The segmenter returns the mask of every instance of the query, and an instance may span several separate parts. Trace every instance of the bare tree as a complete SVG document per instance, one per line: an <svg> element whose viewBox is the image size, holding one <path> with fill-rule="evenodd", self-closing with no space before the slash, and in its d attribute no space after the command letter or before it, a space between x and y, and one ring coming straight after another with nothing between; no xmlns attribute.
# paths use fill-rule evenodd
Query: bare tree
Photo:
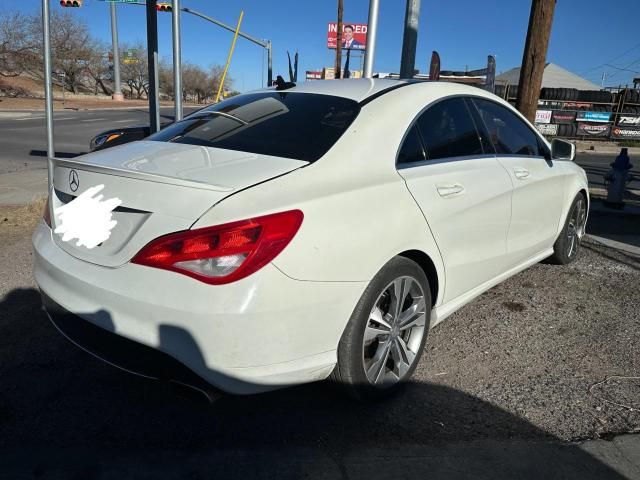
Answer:
<svg viewBox="0 0 640 480"><path fill-rule="evenodd" d="M32 27L32 18L19 12L4 14L0 20L0 76L10 77L19 75L33 67L33 65L38 63L38 41L34 34Z"/></svg>
<svg viewBox="0 0 640 480"><path fill-rule="evenodd" d="M224 72L224 67L220 65L212 65L210 68L209 79L211 86L213 92L217 92ZM227 74L224 84L223 88L223 92L230 89L233 83L233 79Z"/></svg>
<svg viewBox="0 0 640 480"><path fill-rule="evenodd" d="M147 53L145 47L140 43L130 46L124 46L122 56L121 77L123 82L129 87L131 98L135 92L136 98L140 99L148 94L148 66Z"/></svg>
<svg viewBox="0 0 640 480"><path fill-rule="evenodd" d="M86 66L86 73L92 84L94 95L98 95L98 90L101 90L104 95L112 95L113 90L107 87L106 82L112 81L112 70L109 61L108 47L102 42L95 42L90 51L88 60Z"/></svg>
<svg viewBox="0 0 640 480"><path fill-rule="evenodd" d="M51 16L51 36L52 56L54 70L64 74L66 88L77 94L79 86L84 85L90 77L87 73L87 69L96 48L96 40L91 36L87 24L70 13L53 12ZM32 21L32 31L41 33L41 21L39 16L33 16Z"/></svg>
<svg viewBox="0 0 640 480"><path fill-rule="evenodd" d="M164 57L159 63L158 70L159 84L159 88L161 92L169 98L173 99L174 95L174 87L173 68L171 63Z"/></svg>

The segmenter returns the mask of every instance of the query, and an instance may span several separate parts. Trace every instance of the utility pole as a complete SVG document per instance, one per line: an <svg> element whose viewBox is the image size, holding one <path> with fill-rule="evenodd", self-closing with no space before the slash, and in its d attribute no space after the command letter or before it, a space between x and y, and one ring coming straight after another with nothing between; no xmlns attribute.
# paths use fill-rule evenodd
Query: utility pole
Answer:
<svg viewBox="0 0 640 480"><path fill-rule="evenodd" d="M158 43L157 20L157 0L147 0L146 5L146 18L148 61L148 93L150 124L150 132L153 133L159 131L160 127L158 80Z"/></svg>
<svg viewBox="0 0 640 480"><path fill-rule="evenodd" d="M337 25L337 41L336 48L335 71L335 78L337 79L341 78L341 67L342 45L343 16L343 0L338 0Z"/></svg>
<svg viewBox="0 0 640 480"><path fill-rule="evenodd" d="M180 0L173 0L172 16L173 46L173 66L174 88L174 121L179 121L183 119L182 98L181 53L181 33L180 29L181 25L180 12Z"/></svg>
<svg viewBox="0 0 640 480"><path fill-rule="evenodd" d="M124 99L121 90L120 64L117 25L116 3L112 2L110 5L111 20L112 40L113 64L114 89L112 97L113 101L123 101Z"/></svg>
<svg viewBox="0 0 640 480"><path fill-rule="evenodd" d="M534 122L546 59L546 57L556 0L532 0L527 36L520 73L519 84L516 107L529 121Z"/></svg>
<svg viewBox="0 0 640 480"><path fill-rule="evenodd" d="M420 9L420 0L407 0L406 5L405 20L400 71L400 78L407 79L413 78L414 74L418 31L418 25Z"/></svg>
<svg viewBox="0 0 640 480"><path fill-rule="evenodd" d="M379 0L370 0L368 19L368 25L367 38L364 62L364 78L371 78L373 74L373 66L375 55L375 51L377 32L377 28L379 8Z"/></svg>

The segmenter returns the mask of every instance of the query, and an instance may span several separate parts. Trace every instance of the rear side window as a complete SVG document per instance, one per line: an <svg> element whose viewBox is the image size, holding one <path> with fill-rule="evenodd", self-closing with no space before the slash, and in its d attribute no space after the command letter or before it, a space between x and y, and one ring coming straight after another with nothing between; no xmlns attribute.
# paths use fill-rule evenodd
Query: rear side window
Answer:
<svg viewBox="0 0 640 480"><path fill-rule="evenodd" d="M343 134L359 113L360 107L356 101L340 97L325 95L288 92L268 92L236 96L197 112L149 137L149 140L200 145L267 155L277 156L313 162L325 154Z"/></svg>
<svg viewBox="0 0 640 480"><path fill-rule="evenodd" d="M529 126L520 118L506 108L493 102L484 99L474 98L473 100L483 120L492 142L498 154L517 155L542 156L543 152L540 151L540 144L537 136Z"/></svg>
<svg viewBox="0 0 640 480"><path fill-rule="evenodd" d="M419 118L417 124L423 139L429 160L452 157L480 155L483 151L477 131L463 98L457 97L439 102L426 110Z"/></svg>
<svg viewBox="0 0 640 480"><path fill-rule="evenodd" d="M403 143L398 156L397 164L405 164L415 162L420 162L426 159L422 143L416 126L412 126L408 132Z"/></svg>

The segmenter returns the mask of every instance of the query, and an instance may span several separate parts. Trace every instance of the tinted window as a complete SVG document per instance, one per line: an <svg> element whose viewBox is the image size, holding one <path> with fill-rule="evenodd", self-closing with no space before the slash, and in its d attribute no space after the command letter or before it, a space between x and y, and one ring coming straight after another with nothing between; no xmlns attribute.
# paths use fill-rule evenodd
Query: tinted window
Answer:
<svg viewBox="0 0 640 480"><path fill-rule="evenodd" d="M425 111L418 120L418 126L425 144L427 156L430 160L450 157L476 155L483 153L478 134L465 102L462 98L453 98L439 102Z"/></svg>
<svg viewBox="0 0 640 480"><path fill-rule="evenodd" d="M325 95L285 92L269 92L237 96L201 110L149 137L150 140L201 145L233 150L291 158L313 162L326 153L350 125L360 111L358 103L350 99Z"/></svg>
<svg viewBox="0 0 640 480"><path fill-rule="evenodd" d="M504 107L490 101L482 99L474 98L473 101L476 105L498 154L503 154L526 155L537 156L541 155L538 137L528 125L516 115Z"/></svg>
<svg viewBox="0 0 640 480"><path fill-rule="evenodd" d="M426 159L419 133L416 126L412 126L407 135L399 152L397 164L399 164L423 161Z"/></svg>

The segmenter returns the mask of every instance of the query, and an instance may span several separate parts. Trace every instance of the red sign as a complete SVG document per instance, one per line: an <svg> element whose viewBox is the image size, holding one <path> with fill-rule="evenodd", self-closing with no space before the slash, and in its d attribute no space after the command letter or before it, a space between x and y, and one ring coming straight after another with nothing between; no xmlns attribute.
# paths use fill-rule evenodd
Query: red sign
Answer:
<svg viewBox="0 0 640 480"><path fill-rule="evenodd" d="M342 48L348 48L356 50L364 50L366 46L367 24L357 24L343 23L342 40ZM337 23L332 22L328 24L327 46L331 49L335 49L337 45Z"/></svg>

